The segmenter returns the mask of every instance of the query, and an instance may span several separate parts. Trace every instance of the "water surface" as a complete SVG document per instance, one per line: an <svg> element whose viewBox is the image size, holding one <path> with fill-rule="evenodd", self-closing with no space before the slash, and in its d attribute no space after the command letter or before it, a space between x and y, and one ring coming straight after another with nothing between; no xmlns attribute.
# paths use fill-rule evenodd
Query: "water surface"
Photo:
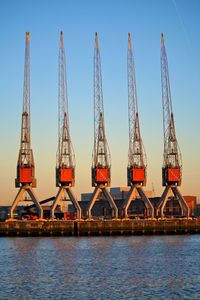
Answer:
<svg viewBox="0 0 200 300"><path fill-rule="evenodd" d="M0 299L100 299L200 299L200 235L178 235L176 236L141 236L119 237L60 237L0 238Z"/></svg>

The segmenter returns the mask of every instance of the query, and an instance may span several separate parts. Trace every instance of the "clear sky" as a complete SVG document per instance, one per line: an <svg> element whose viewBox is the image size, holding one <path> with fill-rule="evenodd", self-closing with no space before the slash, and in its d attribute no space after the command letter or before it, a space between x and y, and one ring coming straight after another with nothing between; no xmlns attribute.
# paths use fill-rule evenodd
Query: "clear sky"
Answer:
<svg viewBox="0 0 200 300"><path fill-rule="evenodd" d="M104 102L106 132L112 159L112 186L126 186L126 175L128 147L127 71L127 33L131 32L135 58L138 100L141 132L147 154L148 166L148 183L146 189L151 191L153 183L156 194L160 195L163 190L161 183L161 172L163 152L162 111L160 69L160 35L164 32L168 58L173 106L177 136L183 159L183 180L181 190L184 195L190 194L200 196L200 29L200 0L195 0L74 0L0 0L0 101L1 105L0 116L0 204L11 204L17 192L14 183L17 159L19 149L23 87L25 32L30 30L31 36L31 123L32 145L34 155L38 185L36 192L40 200L55 195L57 189L55 185L55 171L57 140L57 102L59 33L63 29L67 62L67 76L71 135L76 157L76 184L75 191L79 198L80 192L91 192L91 170L93 139L93 67L94 35L96 30L99 34L102 69Z"/></svg>

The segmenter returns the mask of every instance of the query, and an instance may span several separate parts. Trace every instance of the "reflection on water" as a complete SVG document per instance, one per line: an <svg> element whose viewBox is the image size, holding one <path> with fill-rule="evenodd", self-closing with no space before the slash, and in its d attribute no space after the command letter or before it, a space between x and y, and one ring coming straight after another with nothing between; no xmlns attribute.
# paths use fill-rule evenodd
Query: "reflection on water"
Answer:
<svg viewBox="0 0 200 300"><path fill-rule="evenodd" d="M76 238L72 237L60 238L0 238L0 299L100 299L200 299L200 235L186 236L142 236L120 237L86 237Z"/></svg>

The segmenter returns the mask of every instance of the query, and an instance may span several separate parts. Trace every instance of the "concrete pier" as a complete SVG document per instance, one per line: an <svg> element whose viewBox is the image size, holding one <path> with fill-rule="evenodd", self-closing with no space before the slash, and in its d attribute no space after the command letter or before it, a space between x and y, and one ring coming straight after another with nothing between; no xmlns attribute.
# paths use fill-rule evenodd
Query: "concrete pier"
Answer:
<svg viewBox="0 0 200 300"><path fill-rule="evenodd" d="M73 221L56 220L54 221L22 221L20 220L4 222L0 222L0 236L63 236L89 236L122 235L151 235L174 234L191 234L200 233L200 218L196 219L192 219L146 220L95 220Z"/></svg>

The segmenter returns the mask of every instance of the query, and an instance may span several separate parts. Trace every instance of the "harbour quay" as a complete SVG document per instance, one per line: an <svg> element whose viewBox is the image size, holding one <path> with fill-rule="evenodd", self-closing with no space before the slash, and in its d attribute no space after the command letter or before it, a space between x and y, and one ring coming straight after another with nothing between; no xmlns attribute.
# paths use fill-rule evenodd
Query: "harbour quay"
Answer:
<svg viewBox="0 0 200 300"><path fill-rule="evenodd" d="M64 236L68 237L73 236L104 236L137 235L153 235L176 234L200 234L200 218L195 218L183 219L179 219L170 219L150 220L146 219L142 220L119 220L83 220L79 221L75 220L56 220L52 221L46 220L40 220L36 221L28 220L19 220L4 222L0 222L0 237L11 236L24 236Z"/></svg>

